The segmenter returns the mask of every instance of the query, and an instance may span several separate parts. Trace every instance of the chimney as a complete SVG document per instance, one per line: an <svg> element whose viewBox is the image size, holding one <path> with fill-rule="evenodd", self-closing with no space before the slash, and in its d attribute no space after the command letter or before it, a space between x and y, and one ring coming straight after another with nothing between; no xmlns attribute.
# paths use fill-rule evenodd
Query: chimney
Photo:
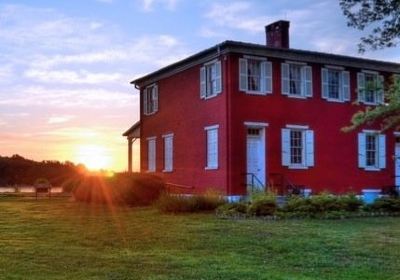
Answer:
<svg viewBox="0 0 400 280"><path fill-rule="evenodd" d="M289 29L290 21L280 20L265 26L266 36L266 43L267 47L282 48L289 48Z"/></svg>

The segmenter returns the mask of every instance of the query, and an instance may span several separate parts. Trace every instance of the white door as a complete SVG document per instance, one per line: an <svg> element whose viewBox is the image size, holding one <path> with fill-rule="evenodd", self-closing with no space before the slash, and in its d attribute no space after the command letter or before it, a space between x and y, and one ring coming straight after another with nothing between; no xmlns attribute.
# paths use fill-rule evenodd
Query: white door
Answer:
<svg viewBox="0 0 400 280"><path fill-rule="evenodd" d="M248 128L247 143L247 184L253 188L264 189L266 180L265 175L265 143L263 129L256 129Z"/></svg>
<svg viewBox="0 0 400 280"><path fill-rule="evenodd" d="M395 150L395 185L399 187L400 185L400 143L396 143Z"/></svg>

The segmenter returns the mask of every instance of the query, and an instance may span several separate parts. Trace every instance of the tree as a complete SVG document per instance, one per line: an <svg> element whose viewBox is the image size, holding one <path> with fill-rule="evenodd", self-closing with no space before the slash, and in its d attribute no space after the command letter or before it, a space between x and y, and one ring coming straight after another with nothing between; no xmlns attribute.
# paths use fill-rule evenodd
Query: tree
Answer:
<svg viewBox="0 0 400 280"><path fill-rule="evenodd" d="M366 37L362 37L358 46L361 53L365 51L367 47L372 50L394 47L400 43L400 0L340 0L340 5L344 14L347 18L347 22L348 26L363 30L367 28L372 28L370 34ZM360 111L353 115L350 126L343 128L344 131L351 131L365 124L369 124L380 123L382 131L389 129L400 129L400 77L392 76L390 81L386 84L385 102L388 102L372 108L367 107L364 111Z"/></svg>
<svg viewBox="0 0 400 280"><path fill-rule="evenodd" d="M340 0L340 5L344 14L348 20L347 25L363 31L367 28L372 28L372 29L367 37L361 37L361 41L358 45L360 53L365 51L367 46L368 47L373 50L382 49L388 47L394 47L400 43L400 0Z"/></svg>

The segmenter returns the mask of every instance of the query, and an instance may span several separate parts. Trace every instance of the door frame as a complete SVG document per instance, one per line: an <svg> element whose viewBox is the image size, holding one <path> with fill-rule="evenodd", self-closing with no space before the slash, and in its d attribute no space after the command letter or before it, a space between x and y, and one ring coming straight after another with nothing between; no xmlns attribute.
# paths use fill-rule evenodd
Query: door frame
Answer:
<svg viewBox="0 0 400 280"><path fill-rule="evenodd" d="M267 156L266 133L266 129L269 125L268 123L262 122L244 122L246 134L246 138L245 142L246 144L245 148L246 154L245 160L246 164L246 173L248 173L247 158L248 160L247 148L247 144L248 136L247 131L249 128L260 129L260 139L261 147L260 146L261 153L259 154L263 155L261 158L261 162L263 162L262 178L258 178L263 184L266 189L267 185Z"/></svg>

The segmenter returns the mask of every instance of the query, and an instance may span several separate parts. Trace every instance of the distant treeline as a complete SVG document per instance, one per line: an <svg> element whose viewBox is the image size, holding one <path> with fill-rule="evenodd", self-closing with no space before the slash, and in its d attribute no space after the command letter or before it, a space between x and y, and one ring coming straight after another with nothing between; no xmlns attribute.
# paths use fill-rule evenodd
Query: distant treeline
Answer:
<svg viewBox="0 0 400 280"><path fill-rule="evenodd" d="M0 156L0 186L15 185L33 185L37 180L44 179L48 180L52 186L62 186L67 189L71 189L79 182L86 171L85 166L80 164L76 166L73 162L45 161L39 162L23 158L21 155L14 155L10 157L4 157Z"/></svg>

